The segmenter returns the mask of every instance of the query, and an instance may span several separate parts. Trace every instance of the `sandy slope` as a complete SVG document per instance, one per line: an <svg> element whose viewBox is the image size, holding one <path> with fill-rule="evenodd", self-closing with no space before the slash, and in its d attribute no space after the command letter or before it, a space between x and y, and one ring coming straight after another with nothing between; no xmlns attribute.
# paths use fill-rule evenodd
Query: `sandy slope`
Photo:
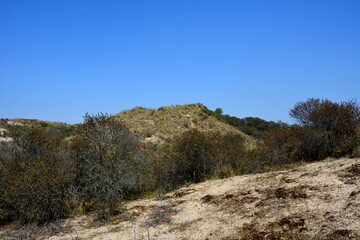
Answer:
<svg viewBox="0 0 360 240"><path fill-rule="evenodd" d="M40 237L44 239L133 239L236 239L360 239L360 159L341 159L339 160L328 160L301 166L293 169L275 172L235 177L227 179L210 181L190 186L165 195L162 200L149 199L133 201L126 205L126 212L109 223L101 225L93 222L90 216L80 217L64 221L64 231L52 236Z"/></svg>

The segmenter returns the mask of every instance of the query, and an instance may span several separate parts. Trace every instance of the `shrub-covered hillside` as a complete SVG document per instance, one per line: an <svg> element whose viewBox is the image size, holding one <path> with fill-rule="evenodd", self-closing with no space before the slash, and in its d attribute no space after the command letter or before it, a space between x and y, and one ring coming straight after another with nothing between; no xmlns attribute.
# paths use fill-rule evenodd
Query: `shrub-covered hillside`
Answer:
<svg viewBox="0 0 360 240"><path fill-rule="evenodd" d="M156 110L137 108L111 116L105 114L85 115L83 123L75 126L34 120L1 120L1 137L11 141L0 141L0 225L15 223L22 224L41 224L50 223L59 219L93 212L98 220L107 220L123 212L124 203L129 200L156 194L161 200L164 193L189 184L198 183L212 179L227 178L235 175L262 172L304 162L311 162L327 158L354 157L360 157L360 105L354 100L335 102L325 99L309 99L296 103L290 114L299 123L291 126L283 123L266 126L268 122L246 119L254 133L262 130L263 136L256 141L236 128L244 125L241 120L230 122L220 109L212 111L200 104L195 104L161 108ZM348 171L357 176L359 172L358 165ZM153 148L149 140L160 142Z"/></svg>
<svg viewBox="0 0 360 240"><path fill-rule="evenodd" d="M1 135L6 136L6 132L8 132L9 128L24 127L31 128L35 128L37 129L46 135L60 139L63 139L69 137L73 132L75 128L75 125L67 124L68 123L56 122L46 121L35 119L31 119L18 118L14 119L0 119L0 138L2 136Z"/></svg>

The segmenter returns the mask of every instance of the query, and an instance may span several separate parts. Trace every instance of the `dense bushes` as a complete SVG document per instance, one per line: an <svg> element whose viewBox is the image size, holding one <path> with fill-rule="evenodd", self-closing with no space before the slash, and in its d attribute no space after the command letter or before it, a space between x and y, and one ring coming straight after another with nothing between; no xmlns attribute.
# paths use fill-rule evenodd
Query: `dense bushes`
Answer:
<svg viewBox="0 0 360 240"><path fill-rule="evenodd" d="M249 135L255 138L256 139L261 140L265 138L266 134L270 131L271 131L280 127L282 123L280 122L277 123L272 121L268 121L258 118L254 117L238 118L233 116L225 115L224 116L225 118L229 124L237 128L244 133Z"/></svg>
<svg viewBox="0 0 360 240"><path fill-rule="evenodd" d="M222 114L222 110L211 111L204 107L204 112L241 129L245 127L258 139L256 148L249 149L244 146L244 139L241 134L223 135L213 132L206 132L193 129L173 138L159 148L151 145L144 146L144 142L139 141L138 136L132 133L120 122L108 115L100 114L93 116L85 115L83 124L77 125L70 138L64 138L39 129L39 127L27 128L20 126L7 126L8 134L13 140L9 142L0 142L0 224L16 220L23 222L45 222L64 217L76 209L92 208L110 216L116 212L118 203L125 199L138 196L146 191L163 190L170 190L187 183L200 182L210 178L221 178L243 173L250 173L270 167L302 161L313 161L329 157L338 157L346 155L360 156L360 109L358 103L354 101L335 103L328 100L308 99L307 101L297 103L289 114L298 121L298 125L269 122L255 118L240 119Z"/></svg>
<svg viewBox="0 0 360 240"><path fill-rule="evenodd" d="M240 134L226 134L228 135L221 136L220 140L218 143L219 154L220 153L219 159L222 164L223 165L227 165L234 169L235 170L240 170L245 167L244 165L244 161L246 153L245 146L245 141L244 137Z"/></svg>
<svg viewBox="0 0 360 240"><path fill-rule="evenodd" d="M224 116L222 108L218 108L214 111L210 110L206 106L202 105L202 111L209 116L215 117L218 120L222 122L233 126L238 129L244 133L253 137L256 139L260 140L264 139L267 133L272 130L279 128L283 123L279 122L267 121L260 118L254 117L240 118L226 114Z"/></svg>
<svg viewBox="0 0 360 240"><path fill-rule="evenodd" d="M356 130L360 123L360 107L358 103L353 100L336 103L329 101L331 100L309 99L306 101L297 103L294 108L290 111L290 115L296 119L301 125L310 129L310 131L317 132L322 142L322 148L319 149L326 155L336 157L342 156L351 153L359 143Z"/></svg>
<svg viewBox="0 0 360 240"><path fill-rule="evenodd" d="M311 98L304 102L300 102L296 103L295 107L290 111L290 116L294 117L301 125L317 127L322 129L336 133L341 133L345 134L352 133L356 127L358 127L360 119L360 108L358 103L354 100L345 101L337 103L335 103L327 99L323 100Z"/></svg>
<svg viewBox="0 0 360 240"><path fill-rule="evenodd" d="M163 147L162 157L158 161L156 170L158 181L166 189L171 189L178 185L188 182L198 182L202 181L208 177L214 169L216 152L218 150L215 148L216 140L207 134L197 130L190 130L172 141L172 143Z"/></svg>
<svg viewBox="0 0 360 240"><path fill-rule="evenodd" d="M212 177L215 173L222 174L228 174L222 170L231 171L237 167L240 167L241 158L244 152L244 138L240 135L229 135L223 136L217 133L208 132L204 132L194 129L192 129L175 138L170 144L163 147L161 154L158 158L155 167L156 176L159 186L166 189L171 189L187 182L200 182Z"/></svg>
<svg viewBox="0 0 360 240"><path fill-rule="evenodd" d="M330 157L339 157L351 154L356 151L360 141L357 129L360 123L360 111L358 103L352 100L338 103L331 102L330 100L308 99L307 101L297 103L294 108L290 111L290 115L298 121L299 125L289 126L284 125L283 127L269 133L261 146L257 158L257 162L262 161L262 165L272 166L276 164L285 164L300 161L314 161Z"/></svg>
<svg viewBox="0 0 360 240"><path fill-rule="evenodd" d="M0 222L4 222L14 220L19 220L22 222L45 222L65 216L69 212L72 197L71 190L74 178L73 166L66 151L62 147L60 143L55 140L45 136L35 130L26 130L24 128L22 133L12 134L13 141L9 143L2 143L0 154L0 176L1 180L0 189Z"/></svg>
<svg viewBox="0 0 360 240"><path fill-rule="evenodd" d="M109 210L110 215L114 213L117 203L121 200L126 197L129 192L142 187L149 176L150 165L149 158L140 148L138 139L120 122L104 114L99 114L95 116L85 115L83 124L78 126L74 136L72 149L77 175L76 182L82 200L94 202L97 207L101 206L102 210Z"/></svg>
<svg viewBox="0 0 360 240"><path fill-rule="evenodd" d="M40 223L58 219L65 216L79 206L85 206L90 207L108 215L115 212L117 203L127 197L129 193L139 193L149 186L154 187L150 184L152 178L151 174L150 159L146 153L142 151L137 137L133 134L121 123L106 115L100 114L95 116L86 115L83 124L77 126L76 131L71 140L61 142L58 138L47 136L36 128L15 127L10 129L11 142L2 142L0 146L0 224L16 220L26 223L31 222Z"/></svg>

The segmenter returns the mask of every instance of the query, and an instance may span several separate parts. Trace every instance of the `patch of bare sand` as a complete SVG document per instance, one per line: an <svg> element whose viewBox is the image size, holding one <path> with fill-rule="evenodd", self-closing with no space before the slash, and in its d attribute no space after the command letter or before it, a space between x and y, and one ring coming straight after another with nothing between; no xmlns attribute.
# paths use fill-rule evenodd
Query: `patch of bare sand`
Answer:
<svg viewBox="0 0 360 240"><path fill-rule="evenodd" d="M129 240L144 239L201 239L205 240L218 239L345 239L360 239L360 159L348 159L330 160L305 165L292 169L281 171L234 177L226 179L209 181L185 187L164 195L163 200L143 199L127 203L125 213L102 225L95 225L91 216L84 216L66 220L62 224L67 231L58 233L53 236L39 237L39 239L61 240L66 239L102 239L106 240L119 239Z"/></svg>

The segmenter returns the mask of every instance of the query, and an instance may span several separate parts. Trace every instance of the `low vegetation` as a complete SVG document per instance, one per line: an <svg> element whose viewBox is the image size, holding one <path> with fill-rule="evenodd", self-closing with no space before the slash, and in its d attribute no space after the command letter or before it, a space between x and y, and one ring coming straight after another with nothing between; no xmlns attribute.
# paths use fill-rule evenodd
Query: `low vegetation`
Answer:
<svg viewBox="0 0 360 240"><path fill-rule="evenodd" d="M69 154L57 139L48 137L34 129L22 129L20 133L18 131L12 132L13 141L1 144L0 147L0 175L1 179L0 190L0 223L18 220L23 223L36 222L40 223L58 219L67 215L72 207L71 202L72 195L71 191L74 184L74 166Z"/></svg>
<svg viewBox="0 0 360 240"><path fill-rule="evenodd" d="M75 129L75 125L59 122L55 122L45 121L34 119L27 119L18 118L14 119L0 119L0 128L7 130L24 126L28 128L34 128L36 129L44 135L54 138L62 140L67 138L71 136Z"/></svg>
<svg viewBox="0 0 360 240"><path fill-rule="evenodd" d="M141 150L137 136L131 133L122 123L107 115L101 114L94 116L86 114L84 118L84 123L77 128L71 143L73 160L75 165L77 190L83 201L93 203L95 207L99 208L103 211L107 211L112 216L115 212L117 203L128 196L129 192L142 189L141 188L147 180L150 165L149 158L145 152Z"/></svg>
<svg viewBox="0 0 360 240"><path fill-rule="evenodd" d="M258 172L293 163L315 161L328 157L359 156L359 137L360 111L359 104L353 100L336 103L329 100L310 99L297 103L289 114L299 122L295 125L270 122L255 118L240 119L223 114L221 108L212 111L200 104L166 107L154 110L140 107L111 116L105 114L91 115L86 114L83 123L75 126L28 120L16 120L17 124L9 124L9 120L3 120L1 125L6 127L6 134L13 140L0 142L0 225L16 221L23 223L41 223L48 222L76 214L95 211L100 218L107 218L122 212L121 204L124 200L136 198L154 192L160 193L175 189L185 184L196 183L215 178L224 178L240 174ZM158 136L163 142L154 148L149 141L142 141L147 138ZM155 208L151 223L157 220L157 214L169 213ZM258 139L255 141L241 130ZM250 140L256 145L249 147ZM284 193L279 190L272 195Z"/></svg>
<svg viewBox="0 0 360 240"><path fill-rule="evenodd" d="M349 155L355 155L360 142L359 128L360 118L360 108L358 103L352 100L338 103L331 102L330 100L308 99L307 101L297 103L294 108L290 110L290 115L298 121L298 125L289 126L285 125L269 133L259 148L259 152L257 160L268 166L285 164L302 161L314 161L330 157L339 157Z"/></svg>
<svg viewBox="0 0 360 240"><path fill-rule="evenodd" d="M220 177L228 177L234 175L234 172L240 169L244 159L245 149L243 136L239 134L235 135L222 135L218 133L208 132L204 132L194 129L186 132L171 141L168 145L164 145L155 161L155 175L157 178L158 186L167 190L173 189L188 182L197 183L215 176Z"/></svg>

